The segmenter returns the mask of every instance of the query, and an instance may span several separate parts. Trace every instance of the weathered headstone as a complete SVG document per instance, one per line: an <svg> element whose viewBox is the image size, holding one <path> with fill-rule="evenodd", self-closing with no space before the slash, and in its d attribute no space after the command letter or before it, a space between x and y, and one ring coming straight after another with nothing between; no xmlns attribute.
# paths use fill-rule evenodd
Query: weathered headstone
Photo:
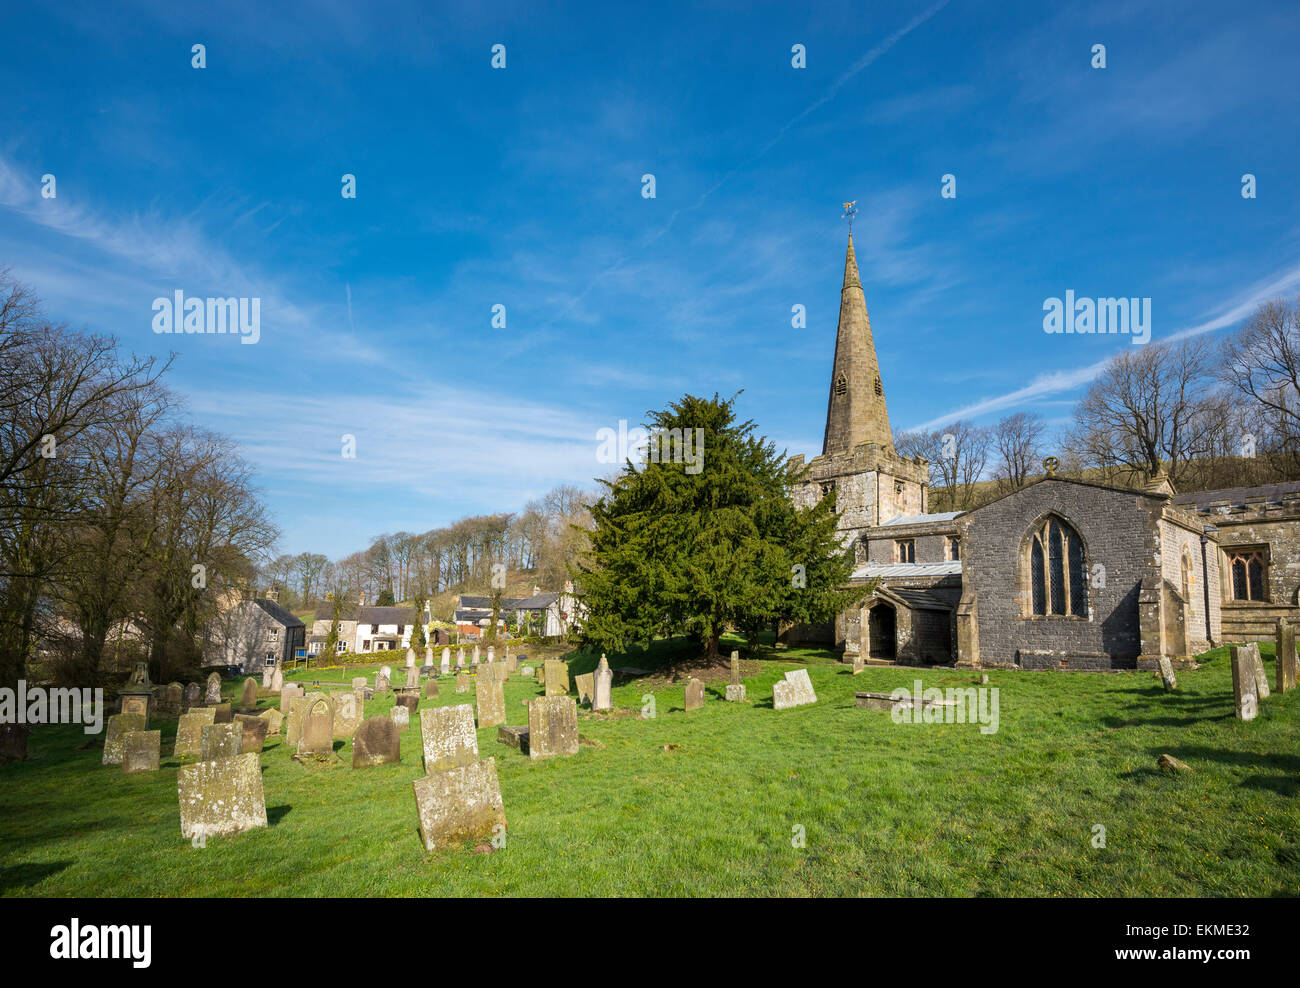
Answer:
<svg viewBox="0 0 1300 988"><path fill-rule="evenodd" d="M526 753L527 748L528 726L513 726L501 725L498 729L498 741Z"/></svg>
<svg viewBox="0 0 1300 988"><path fill-rule="evenodd" d="M214 672L208 676L204 700L206 705L215 705L221 702L221 678L218 673Z"/></svg>
<svg viewBox="0 0 1300 988"><path fill-rule="evenodd" d="M592 711L603 711L612 709L612 693L613 673L608 664L606 656L602 653L599 664L594 674L593 684L592 705Z"/></svg>
<svg viewBox="0 0 1300 988"><path fill-rule="evenodd" d="M242 726L242 736L241 753L255 752L260 753L264 747L269 728L269 721L261 715L245 714L238 714L234 717L236 723Z"/></svg>
<svg viewBox="0 0 1300 988"><path fill-rule="evenodd" d="M1258 714L1258 694L1253 662L1250 652L1249 646L1239 646L1235 645L1230 648L1235 710L1235 715L1242 720L1253 720Z"/></svg>
<svg viewBox="0 0 1300 988"><path fill-rule="evenodd" d="M139 714L119 714L110 716L106 726L102 760L102 764L121 764L123 756L123 741L126 733L133 731L144 731L147 725L146 718Z"/></svg>
<svg viewBox="0 0 1300 988"><path fill-rule="evenodd" d="M435 698L439 696L439 688L437 680L433 678L429 678L425 682L424 694L426 698Z"/></svg>
<svg viewBox="0 0 1300 988"><path fill-rule="evenodd" d="M799 669L785 673L784 680L775 683L773 689L773 708L779 710L815 703L817 699L806 669Z"/></svg>
<svg viewBox="0 0 1300 988"><path fill-rule="evenodd" d="M243 753L242 724L236 722L228 724L219 724L204 725L201 730L201 752L200 757L202 761L210 761L222 758L228 758Z"/></svg>
<svg viewBox="0 0 1300 988"><path fill-rule="evenodd" d="M332 697L325 694L309 699L303 719L302 736L297 745L297 756L302 757L312 757L333 754L335 707Z"/></svg>
<svg viewBox="0 0 1300 988"><path fill-rule="evenodd" d="M417 657L414 648L408 648L405 657L405 665L408 669L415 666Z"/></svg>
<svg viewBox="0 0 1300 988"><path fill-rule="evenodd" d="M531 758L575 755L578 751L579 741L577 722L577 705L570 696L546 696L529 701L529 753Z"/></svg>
<svg viewBox="0 0 1300 988"><path fill-rule="evenodd" d="M270 691L278 693L284 688L284 680L282 668L277 664L272 674L270 686Z"/></svg>
<svg viewBox="0 0 1300 988"><path fill-rule="evenodd" d="M202 706L203 693L203 689L196 683L189 683L184 687L183 706L183 712Z"/></svg>
<svg viewBox="0 0 1300 988"><path fill-rule="evenodd" d="M1276 666L1276 675L1277 693L1284 694L1297 686L1297 656L1295 636L1295 628L1284 618L1279 618L1277 625Z"/></svg>
<svg viewBox="0 0 1300 988"><path fill-rule="evenodd" d="M478 643L475 643L472 648L472 653L471 660L472 664L477 665L480 661L480 647Z"/></svg>
<svg viewBox="0 0 1300 988"><path fill-rule="evenodd" d="M149 676L147 662L138 662L128 680L118 692L120 713L139 715L146 718L146 726L153 705L154 687Z"/></svg>
<svg viewBox="0 0 1300 988"><path fill-rule="evenodd" d="M391 670L388 666L383 666L376 676L375 689L375 693L385 693L389 691Z"/></svg>
<svg viewBox="0 0 1300 988"><path fill-rule="evenodd" d="M704 685L702 681L693 677L688 681L685 691L684 707L686 711L692 711L703 707L705 703Z"/></svg>
<svg viewBox="0 0 1300 988"><path fill-rule="evenodd" d="M157 730L152 731L130 731L124 735L122 745L122 772L129 774L159 770L160 756L161 732Z"/></svg>
<svg viewBox="0 0 1300 988"><path fill-rule="evenodd" d="M567 663L561 660L546 660L543 665L544 673L544 696L550 696L567 695L569 691L569 671Z"/></svg>
<svg viewBox="0 0 1300 988"><path fill-rule="evenodd" d="M1257 696L1260 700L1269 698L1271 693L1266 672L1259 649L1258 643L1253 642L1248 645L1251 655L1251 665L1255 675Z"/></svg>
<svg viewBox="0 0 1300 988"><path fill-rule="evenodd" d="M425 668L434 666L434 654L432 646L426 645L423 665Z"/></svg>
<svg viewBox="0 0 1300 988"><path fill-rule="evenodd" d="M419 670L414 666L410 666L406 669L405 686L409 689L418 688L419 682Z"/></svg>
<svg viewBox="0 0 1300 988"><path fill-rule="evenodd" d="M161 717L176 718L180 716L182 709L184 689L180 683L174 682L161 688L158 695L158 712Z"/></svg>
<svg viewBox="0 0 1300 988"><path fill-rule="evenodd" d="M26 761L28 752L28 741L30 732L27 724L8 723L0 725L0 763L8 761Z"/></svg>
<svg viewBox="0 0 1300 988"><path fill-rule="evenodd" d="M390 708L389 719L397 726L399 730L406 730L409 725L410 719L410 708L400 704Z"/></svg>
<svg viewBox="0 0 1300 988"><path fill-rule="evenodd" d="M445 676L450 674L451 663L450 656L450 647L443 646L441 654L440 669L441 675Z"/></svg>
<svg viewBox="0 0 1300 988"><path fill-rule="evenodd" d="M173 757L201 755L202 745L202 727L215 723L215 708L196 708L182 715L178 722Z"/></svg>
<svg viewBox="0 0 1300 988"><path fill-rule="evenodd" d="M286 743L295 749L302 736L303 724L308 702L320 694L314 694L290 698L289 709L285 718Z"/></svg>
<svg viewBox="0 0 1300 988"><path fill-rule="evenodd" d="M207 761L180 767L178 775L178 790L182 836L190 839L233 834L252 828L268 826L259 756L251 753L214 761Z"/></svg>
<svg viewBox="0 0 1300 988"><path fill-rule="evenodd" d="M396 705L404 707L409 713L413 714L417 711L419 703L419 695L418 690L403 690L398 695L395 700Z"/></svg>
<svg viewBox="0 0 1300 988"><path fill-rule="evenodd" d="M424 765L426 775L477 761L478 751L473 708L466 704L427 709L420 711Z"/></svg>
<svg viewBox="0 0 1300 988"><path fill-rule="evenodd" d="M415 781L413 785L421 834L426 851L458 847L465 842L487 840L504 832L506 823L494 759L490 757L428 775Z"/></svg>
<svg viewBox="0 0 1300 988"><path fill-rule="evenodd" d="M517 670L517 658L511 654L509 648L507 647L504 659L505 669L507 675L513 675Z"/></svg>
<svg viewBox="0 0 1300 988"><path fill-rule="evenodd" d="M725 687L725 700L732 702L744 702L747 698L747 692L745 684L733 685L728 683Z"/></svg>
<svg viewBox="0 0 1300 988"><path fill-rule="evenodd" d="M491 674L485 676L481 674L477 679L475 690L479 728L494 726L504 723L506 719L503 681L499 676ZM481 670L481 672L491 668L493 663Z"/></svg>
<svg viewBox="0 0 1300 988"><path fill-rule="evenodd" d="M734 649L730 656L730 685L741 685L739 652Z"/></svg>
<svg viewBox="0 0 1300 988"><path fill-rule="evenodd" d="M360 677L354 677L351 681L351 685L354 691L364 691L368 686L367 678L361 675Z"/></svg>
<svg viewBox="0 0 1300 988"><path fill-rule="evenodd" d="M257 682L251 677L247 677L244 682L242 688L240 702L241 709L252 709L256 707L257 701Z"/></svg>
<svg viewBox="0 0 1300 988"><path fill-rule="evenodd" d="M359 768L399 762L401 729L392 717L374 716L365 719L358 728L353 741L353 768Z"/></svg>
<svg viewBox="0 0 1300 988"><path fill-rule="evenodd" d="M281 713L287 715L290 709L290 703L293 698L302 698L305 694L305 689L301 685L291 684L282 688L280 692L281 701L280 708Z"/></svg>
<svg viewBox="0 0 1300 988"><path fill-rule="evenodd" d="M856 676L865 671L866 666L865 661L860 654L855 656L854 656L852 664L852 675Z"/></svg>
<svg viewBox="0 0 1300 988"><path fill-rule="evenodd" d="M489 664L495 662L495 646L489 645L486 651L486 660Z"/></svg>
<svg viewBox="0 0 1300 988"><path fill-rule="evenodd" d="M221 724L224 723L231 723L233 719L233 712L230 703L220 703L211 708L215 711L215 723Z"/></svg>
<svg viewBox="0 0 1300 988"><path fill-rule="evenodd" d="M1165 691L1172 691L1176 689L1177 684L1171 660L1167 657L1163 656L1159 660L1159 670Z"/></svg>
<svg viewBox="0 0 1300 988"><path fill-rule="evenodd" d="M272 665L265 665L263 669L262 682L262 689L269 690L271 686L271 681L273 673L275 667Z"/></svg>
<svg viewBox="0 0 1300 988"><path fill-rule="evenodd" d="M271 707L261 712L258 716L267 722L266 736L277 736L281 733L282 727L283 717L278 708Z"/></svg>
<svg viewBox="0 0 1300 988"><path fill-rule="evenodd" d="M463 668L465 664L465 650L463 646L458 648L456 655L456 665Z"/></svg>
<svg viewBox="0 0 1300 988"><path fill-rule="evenodd" d="M574 675L578 701L579 705L585 703L591 705L594 699L594 673Z"/></svg>
<svg viewBox="0 0 1300 988"><path fill-rule="evenodd" d="M523 677L532 677L536 674L533 668L526 666L521 666L518 671Z"/></svg>
<svg viewBox="0 0 1300 988"><path fill-rule="evenodd" d="M468 692L470 687L470 676L466 673L457 673L455 680L455 693L460 694Z"/></svg>
<svg viewBox="0 0 1300 988"><path fill-rule="evenodd" d="M347 740L352 738L364 718L364 695L356 691L343 691L332 695L336 705L334 715L333 735L335 740Z"/></svg>

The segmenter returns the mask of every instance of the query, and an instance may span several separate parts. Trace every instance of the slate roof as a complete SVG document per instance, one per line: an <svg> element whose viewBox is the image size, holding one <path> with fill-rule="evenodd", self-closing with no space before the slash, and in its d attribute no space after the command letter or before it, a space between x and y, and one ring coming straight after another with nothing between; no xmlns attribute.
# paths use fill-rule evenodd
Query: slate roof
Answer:
<svg viewBox="0 0 1300 988"><path fill-rule="evenodd" d="M949 512L906 515L900 515L882 523L881 527L892 526L944 522L950 521L965 513L964 511L953 511Z"/></svg>
<svg viewBox="0 0 1300 988"><path fill-rule="evenodd" d="M962 564L959 560L927 563L869 563L854 570L852 574L852 578L927 577L936 577L962 574Z"/></svg>
<svg viewBox="0 0 1300 988"><path fill-rule="evenodd" d="M940 598L925 590L903 588L883 587L884 590L903 601L906 605L913 609L922 609L948 611L953 610L953 604Z"/></svg>
<svg viewBox="0 0 1300 988"><path fill-rule="evenodd" d="M1212 502L1227 502L1231 506L1241 506L1272 503L1281 503L1285 498L1290 499L1300 495L1300 481L1292 481L1254 487L1237 487L1175 495L1173 502L1178 505L1192 507L1201 510L1208 510Z"/></svg>
<svg viewBox="0 0 1300 988"><path fill-rule="evenodd" d="M512 610L544 610L551 606L560 597L558 593L542 593L529 598L518 599L512 606Z"/></svg>
<svg viewBox="0 0 1300 988"><path fill-rule="evenodd" d="M380 624L393 624L412 625L417 622L417 612L413 608L395 607L364 606L359 609L359 615L357 619L359 623Z"/></svg>
<svg viewBox="0 0 1300 988"><path fill-rule="evenodd" d="M303 622L276 602L265 598L256 598L252 601L278 623L288 628L305 627Z"/></svg>

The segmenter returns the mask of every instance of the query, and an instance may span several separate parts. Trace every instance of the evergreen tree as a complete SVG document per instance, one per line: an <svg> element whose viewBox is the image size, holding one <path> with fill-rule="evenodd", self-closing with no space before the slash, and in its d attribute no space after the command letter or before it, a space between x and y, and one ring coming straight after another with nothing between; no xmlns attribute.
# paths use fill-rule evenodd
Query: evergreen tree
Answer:
<svg viewBox="0 0 1300 988"><path fill-rule="evenodd" d="M734 399L709 399L688 395L661 411L648 413L652 451L643 463L628 463L591 508L594 524L589 561L581 563L578 574L587 608L583 629L589 641L612 651L662 635L686 635L699 642L708 661L720 661L719 639L728 628L743 632L754 646L759 632L785 621L825 622L872 592L871 586L847 587L854 558L837 538L833 496L809 509L796 509L788 494L805 474L792 475L774 444L754 435L753 422L735 422Z"/></svg>

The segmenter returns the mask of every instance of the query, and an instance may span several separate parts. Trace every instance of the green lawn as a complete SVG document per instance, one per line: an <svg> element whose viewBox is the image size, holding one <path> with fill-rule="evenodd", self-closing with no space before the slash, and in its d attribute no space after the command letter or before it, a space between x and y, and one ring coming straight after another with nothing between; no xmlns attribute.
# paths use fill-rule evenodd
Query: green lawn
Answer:
<svg viewBox="0 0 1300 988"><path fill-rule="evenodd" d="M576 757L537 763L496 741L496 727L479 731L480 754L495 756L509 828L507 847L492 854L423 852L410 783L422 772L418 717L402 737L402 764L352 771L350 742L337 769L309 769L292 761L282 738L270 739L262 757L269 828L210 841L198 850L180 836L172 742L176 723L161 720L164 757L159 773L127 776L99 763L99 750L76 751L85 738L77 727L35 728L28 762L0 766L0 892L25 896L680 895L1215 896L1300 894L1300 690L1264 701L1254 723L1235 720L1226 649L1205 656L1200 670L1179 670L1179 692L1167 696L1151 673L1089 674L990 672L1000 692L1000 731L985 737L975 725L895 725L888 713L855 709L853 690L888 691L921 678L926 686L969 686L979 675L951 669L869 668L855 679L826 652L792 651L762 662L746 680L751 702L728 705L712 683L704 710L684 712L682 687L654 680L658 717L578 715L584 744ZM771 708L772 684L786 669L808 666L819 697L817 705L779 712ZM515 676L505 689L511 724L527 722L522 702L540 693L532 682ZM647 685L634 683L614 689L615 706L639 713ZM1166 751L1191 765L1194 772L1172 777L1154 766ZM442 679L442 696L421 705L473 702ZM575 654L572 668L587 672L597 657ZM295 675L299 680L344 678L325 670ZM390 697L369 701L367 715L386 712ZM1106 827L1106 847L1092 847L1095 824ZM632 654L611 664L648 665L645 654ZM806 847L791 846L796 824L806 831Z"/></svg>

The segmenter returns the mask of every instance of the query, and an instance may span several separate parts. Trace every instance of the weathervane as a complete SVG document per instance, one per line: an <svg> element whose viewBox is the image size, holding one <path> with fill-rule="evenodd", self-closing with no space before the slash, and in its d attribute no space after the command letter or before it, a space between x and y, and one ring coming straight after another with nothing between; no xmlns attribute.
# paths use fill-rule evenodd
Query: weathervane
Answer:
<svg viewBox="0 0 1300 988"><path fill-rule="evenodd" d="M856 200L842 203L844 211L843 217L849 220L849 234L851 237L853 216L857 211Z"/></svg>

